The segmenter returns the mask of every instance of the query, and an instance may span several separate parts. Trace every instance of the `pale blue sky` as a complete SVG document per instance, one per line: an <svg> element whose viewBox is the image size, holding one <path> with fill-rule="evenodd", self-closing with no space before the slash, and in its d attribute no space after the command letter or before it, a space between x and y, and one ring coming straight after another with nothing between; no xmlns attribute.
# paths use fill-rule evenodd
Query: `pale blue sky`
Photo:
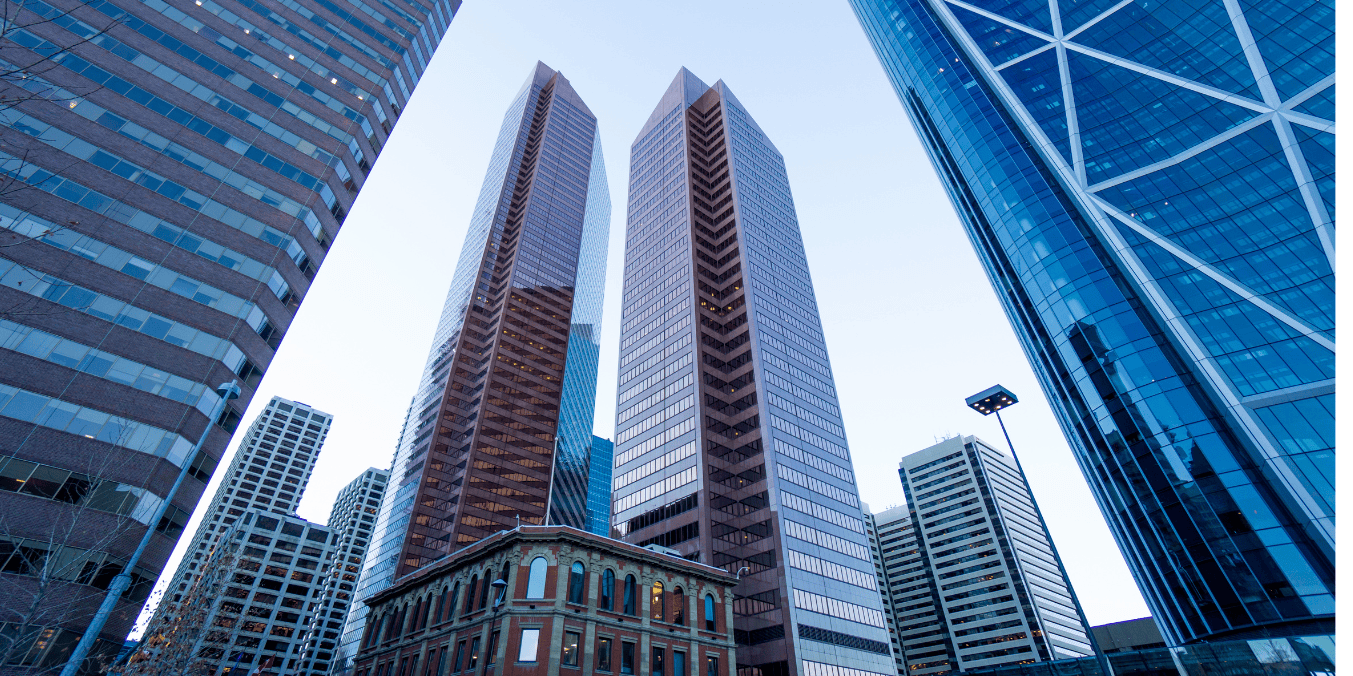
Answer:
<svg viewBox="0 0 1353 676"><path fill-rule="evenodd" d="M388 466L407 406L416 386L503 113L538 59L564 74L598 117L614 206L595 431L613 436L618 324L629 145L680 66L709 83L723 79L785 156L863 500L876 511L903 501L896 467L900 457L954 434L975 434L996 445L1003 443L997 422L966 409L962 399L999 381L1023 400L1006 415L1010 431L1091 623L1098 624L1141 617L1148 613L934 171L846 2L690 2L671 6L650 2L581 3L466 0L362 192L244 419L250 423L273 394L309 403L336 418L299 512L306 518L323 521L338 490L367 466Z"/></svg>

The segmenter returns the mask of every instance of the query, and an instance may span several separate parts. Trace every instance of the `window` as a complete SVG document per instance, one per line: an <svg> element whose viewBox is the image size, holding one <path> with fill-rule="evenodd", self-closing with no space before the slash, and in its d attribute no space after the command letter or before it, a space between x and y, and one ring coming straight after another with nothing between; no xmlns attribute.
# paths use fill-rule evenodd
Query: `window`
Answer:
<svg viewBox="0 0 1353 676"><path fill-rule="evenodd" d="M440 621L442 613L449 591L447 588L443 588L442 592L437 599L431 614L431 623L435 624Z"/></svg>
<svg viewBox="0 0 1353 676"><path fill-rule="evenodd" d="M467 586L467 595L465 604L462 611L462 615L470 613L473 609L475 596L478 584L478 577L473 575Z"/></svg>
<svg viewBox="0 0 1353 676"><path fill-rule="evenodd" d="M650 616L652 620L661 621L666 621L664 587L661 581L655 581L652 586L650 605Z"/></svg>
<svg viewBox="0 0 1353 676"><path fill-rule="evenodd" d="M634 674L635 652L635 644L630 642L622 642L621 647L621 674Z"/></svg>
<svg viewBox="0 0 1353 676"><path fill-rule="evenodd" d="M686 653L674 651L672 655L673 676L688 676L686 669Z"/></svg>
<svg viewBox="0 0 1353 676"><path fill-rule="evenodd" d="M706 669L706 676L719 676L719 658L716 656L707 656Z"/></svg>
<svg viewBox="0 0 1353 676"><path fill-rule="evenodd" d="M705 629L708 631L716 631L715 608L715 603L712 594L707 594L705 598Z"/></svg>
<svg viewBox="0 0 1353 676"><path fill-rule="evenodd" d="M478 637L474 637L471 642L468 657L467 670L473 672L477 665L477 663L481 639Z"/></svg>
<svg viewBox="0 0 1353 676"><path fill-rule="evenodd" d="M624 586L623 593L623 613L630 615L637 615L636 590L636 581L634 575L627 575Z"/></svg>
<svg viewBox="0 0 1353 676"><path fill-rule="evenodd" d="M482 610L486 607L491 589L492 573L491 569L486 569L484 573L484 577L482 581L482 589L480 593L479 600L478 609Z"/></svg>
<svg viewBox="0 0 1353 676"><path fill-rule="evenodd" d="M521 629L519 652L517 662L532 663L537 662L537 657L540 628Z"/></svg>
<svg viewBox="0 0 1353 676"><path fill-rule="evenodd" d="M580 604L584 603L583 595L584 589L584 580L585 572L583 564L579 562L575 562L571 567L570 576L568 598L568 602Z"/></svg>
<svg viewBox="0 0 1353 676"><path fill-rule="evenodd" d="M651 672L653 676L665 676L665 649L662 647L652 647L652 653Z"/></svg>
<svg viewBox="0 0 1353 676"><path fill-rule="evenodd" d="M494 665L496 661L497 646L499 639L499 631L494 631L491 635L488 647L488 651L486 657L486 665Z"/></svg>
<svg viewBox="0 0 1353 676"><path fill-rule="evenodd" d="M545 594L546 575L548 566L547 560L543 557L537 557L531 561L526 594L526 598L531 599L543 599Z"/></svg>
<svg viewBox="0 0 1353 676"><path fill-rule="evenodd" d="M599 599L599 608L613 612L614 608L614 597L615 575L612 570L607 569L602 575Z"/></svg>
<svg viewBox="0 0 1353 676"><path fill-rule="evenodd" d="M597 670L609 672L612 670L612 639L608 638L598 638L596 651L597 663Z"/></svg>
<svg viewBox="0 0 1353 676"><path fill-rule="evenodd" d="M454 616L454 612L458 599L460 588L460 583L458 580L453 586L449 602L445 609L445 619L450 619Z"/></svg>
<svg viewBox="0 0 1353 676"><path fill-rule="evenodd" d="M435 676L444 676L445 672L447 653L447 649L445 646L440 649Z"/></svg>
<svg viewBox="0 0 1353 676"><path fill-rule="evenodd" d="M684 592L679 586L673 591L674 602L673 623L685 626L684 617L685 605Z"/></svg>
<svg viewBox="0 0 1353 676"><path fill-rule="evenodd" d="M466 645L466 641L462 640L457 645L452 670L453 673L459 673L462 669Z"/></svg>
<svg viewBox="0 0 1353 676"><path fill-rule="evenodd" d="M565 632L562 649L561 662L562 666L577 667L579 664L579 649L580 635L576 632Z"/></svg>
<svg viewBox="0 0 1353 676"><path fill-rule="evenodd" d="M508 587L511 563L505 560L499 579L502 580L505 584L495 600L495 607L505 601L507 593Z"/></svg>

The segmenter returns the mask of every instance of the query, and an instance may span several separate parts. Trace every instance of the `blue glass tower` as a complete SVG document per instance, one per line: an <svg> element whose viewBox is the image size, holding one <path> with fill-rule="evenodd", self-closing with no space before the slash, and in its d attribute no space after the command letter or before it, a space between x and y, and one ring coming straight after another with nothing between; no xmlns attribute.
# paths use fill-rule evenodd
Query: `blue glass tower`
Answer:
<svg viewBox="0 0 1353 676"><path fill-rule="evenodd" d="M1334 610L1334 63L1333 2L1321 0L851 0L858 17L940 176L1162 632L1171 643L1274 633L1331 633Z"/></svg>
<svg viewBox="0 0 1353 676"><path fill-rule="evenodd" d="M405 421L356 596L358 602L389 586L393 580L490 534L524 523L588 527L587 499L610 203L596 119L564 76L539 63L506 112L441 315L420 386ZM366 623L366 606L355 602L340 645L343 658L353 657Z"/></svg>
<svg viewBox="0 0 1353 676"><path fill-rule="evenodd" d="M601 535L609 535L611 530L610 520L612 491L611 483L613 472L614 443L610 440L593 436L589 461L587 500L588 520L586 530Z"/></svg>

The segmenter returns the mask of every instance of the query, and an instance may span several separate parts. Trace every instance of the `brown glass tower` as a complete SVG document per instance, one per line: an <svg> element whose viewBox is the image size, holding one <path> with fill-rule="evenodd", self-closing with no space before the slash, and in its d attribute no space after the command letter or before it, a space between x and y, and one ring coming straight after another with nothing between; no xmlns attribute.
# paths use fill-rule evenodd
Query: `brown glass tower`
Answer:
<svg viewBox="0 0 1353 676"><path fill-rule="evenodd" d="M886 627L811 282L782 157L722 81L708 87L683 68L632 145L614 475L614 526L628 542L669 546L684 556L742 573L733 604L740 676L840 673L838 667L879 674L894 673Z"/></svg>
<svg viewBox="0 0 1353 676"><path fill-rule="evenodd" d="M506 115L448 296L420 389L407 418L374 538L375 543L359 585L359 599L386 587L391 580L491 534L524 523L587 527L588 457L591 449L599 332L610 205L595 118L564 77L539 63ZM359 635L366 614L359 610L349 622L344 643Z"/></svg>

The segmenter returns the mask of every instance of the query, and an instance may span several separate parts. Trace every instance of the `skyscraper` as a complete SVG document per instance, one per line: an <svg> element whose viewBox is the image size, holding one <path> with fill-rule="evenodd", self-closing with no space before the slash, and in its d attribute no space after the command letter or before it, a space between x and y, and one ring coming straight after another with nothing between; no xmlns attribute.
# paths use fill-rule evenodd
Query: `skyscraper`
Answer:
<svg viewBox="0 0 1353 676"><path fill-rule="evenodd" d="M611 440L593 436L589 464L587 503L588 515L587 530L596 534L606 536L610 535L611 525L612 476L614 453L614 444Z"/></svg>
<svg viewBox="0 0 1353 676"><path fill-rule="evenodd" d="M587 492L610 204L596 119L565 77L538 63L506 112L420 383L402 432L357 597L359 601L388 586L393 579L492 533L524 523L587 527ZM365 624L365 607L357 603L343 635L344 656L351 659Z"/></svg>
<svg viewBox="0 0 1353 676"><path fill-rule="evenodd" d="M1278 633L1331 634L1334 612L1334 192L1334 3L1329 0L1205 0L968 3L957 0L852 0L852 5L947 190L1111 529L1162 632L1171 644Z"/></svg>
<svg viewBox="0 0 1353 676"><path fill-rule="evenodd" d="M0 108L4 146L0 151L0 439L0 453L21 462L42 462L55 473L85 477L64 492L0 492L0 521L8 538L28 547L66 547L95 552L111 570L127 560L147 526L107 516L107 502L93 503L84 487L112 481L163 499L183 465L193 468L169 513L191 513L384 143L460 3L456 0L93 0L41 0L7 8ZM103 576L66 585L92 601L35 613L19 599L33 590L32 574L1 572L0 621L48 629L47 645L63 646L81 635L107 583ZM146 585L136 584L107 624L100 649L116 652L145 599ZM158 576L182 529L181 519L160 530L139 565L150 580ZM216 385L239 378L244 392L210 428ZM206 429L212 429L200 454L186 455Z"/></svg>
<svg viewBox="0 0 1353 676"><path fill-rule="evenodd" d="M910 637L912 645L906 657L908 673L916 673L944 662L955 672L1032 661L1043 662L1093 655L1090 640L1060 565L1046 537L1041 516L1013 459L976 438L959 436L904 456L899 466L914 546L902 549L902 558L919 560L920 569L898 577L915 580L899 589L920 589L894 604L906 608L920 607L935 614L923 627L911 623L908 628L922 630ZM943 647L946 653L931 652Z"/></svg>
<svg viewBox="0 0 1353 676"><path fill-rule="evenodd" d="M301 403L274 396L249 428L214 495L163 597L169 603L179 601L193 576L199 573L220 536L248 510L275 515L290 516L295 514L332 421L332 416Z"/></svg>
<svg viewBox="0 0 1353 676"><path fill-rule="evenodd" d="M369 468L343 488L335 499L326 526L339 537L334 543L334 555L331 568L325 571L325 578L320 591L319 609L313 614L302 646L301 667L314 674L326 674L331 666L341 666L341 661L333 660L346 619L351 608L358 578L369 547L377 513L389 479L389 470Z"/></svg>
<svg viewBox="0 0 1353 676"><path fill-rule="evenodd" d="M896 664L896 674L909 674L903 648L902 622L897 611L897 600L915 595L903 590L902 580L914 583L925 570L918 561L913 562L906 554L916 555L915 538L906 506L895 506L872 514L867 505L862 505L884 613L891 640L892 653ZM924 616L926 626L936 621L932 612L917 613L915 600L908 604L908 619ZM923 664L917 667L918 673L933 673L919 671L931 665Z"/></svg>
<svg viewBox="0 0 1353 676"><path fill-rule="evenodd" d="M618 389L613 522L626 541L672 547L685 556L742 574L734 606L740 675L794 674L893 673L893 661L829 363L783 158L723 82L708 86L682 68L632 144Z"/></svg>

